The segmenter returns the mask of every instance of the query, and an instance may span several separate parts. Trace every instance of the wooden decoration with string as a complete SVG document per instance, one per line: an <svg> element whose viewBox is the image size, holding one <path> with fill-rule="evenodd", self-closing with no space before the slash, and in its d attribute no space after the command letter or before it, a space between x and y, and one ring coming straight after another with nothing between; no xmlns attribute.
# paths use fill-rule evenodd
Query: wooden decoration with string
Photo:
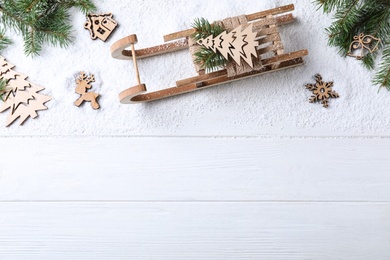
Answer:
<svg viewBox="0 0 390 260"><path fill-rule="evenodd" d="M362 33L354 37L354 41L351 44L349 50L350 51L346 54L349 56L354 57L359 60L363 59L368 53L373 53L377 51L379 47L379 45L381 41L379 38L374 37L370 35L366 35Z"/></svg>

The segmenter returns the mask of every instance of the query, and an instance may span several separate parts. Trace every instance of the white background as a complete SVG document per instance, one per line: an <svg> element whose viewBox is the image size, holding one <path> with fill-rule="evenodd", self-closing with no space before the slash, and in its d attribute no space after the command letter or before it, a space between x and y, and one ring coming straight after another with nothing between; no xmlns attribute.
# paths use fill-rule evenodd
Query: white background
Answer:
<svg viewBox="0 0 390 260"><path fill-rule="evenodd" d="M108 42L92 41L83 26L86 17L75 11L71 17L75 30L74 44L65 50L47 46L39 57L24 57L22 38L11 32L14 44L1 54L11 63L16 65L15 70L28 75L30 81L46 87L45 93L53 97L36 120L30 119L22 126L0 127L0 259L309 259L390 259L390 175L389 147L390 93L371 85L371 74L352 58L345 59L338 56L337 49L328 47L325 29L331 22L331 17L323 14L309 1L250 1L228 0L191 1L177 0L155 1L117 1L95 1L100 12L112 12L119 26ZM287 52L308 49L309 53L304 66L248 79L148 104L120 105L117 94L136 83L132 62L111 59L109 48L117 40L135 32L138 36L137 48L161 44L163 35L190 28L193 18L204 17L211 21L241 14L248 14L291 3L295 4L296 23L283 26L280 33ZM173 86L175 81L196 75L187 50L139 61L141 80L150 91ZM95 112L88 103L79 108L72 104L77 98L74 79L80 71L96 74L92 90L101 94L101 109ZM304 84L312 82L315 73L321 73L325 81L333 81L340 98L331 100L329 109L308 102L311 93L304 88ZM5 124L8 111L0 116Z"/></svg>

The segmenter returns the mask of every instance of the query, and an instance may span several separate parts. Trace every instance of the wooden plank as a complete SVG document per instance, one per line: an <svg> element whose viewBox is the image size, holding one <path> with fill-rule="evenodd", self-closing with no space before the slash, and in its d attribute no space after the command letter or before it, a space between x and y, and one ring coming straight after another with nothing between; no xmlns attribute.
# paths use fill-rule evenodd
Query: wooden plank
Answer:
<svg viewBox="0 0 390 260"><path fill-rule="evenodd" d="M191 36L194 32L195 34L195 29L191 28L192 29L188 29L170 34L164 36L164 42L167 42L183 38ZM287 24L293 22L294 20L294 16L291 14L287 14L285 15L277 16L276 19L276 23L279 25ZM254 21L252 20L248 19L248 15L247 17L248 21Z"/></svg>
<svg viewBox="0 0 390 260"><path fill-rule="evenodd" d="M141 59L160 55L169 53L186 49L188 49L188 39L183 39L185 40L180 40L173 42L163 44L147 48L135 50L135 52L137 59ZM127 37L115 43L111 46L111 54L113 58L118 59L125 60L129 60L133 59L132 52L133 51L125 49L130 45L127 43Z"/></svg>
<svg viewBox="0 0 390 260"><path fill-rule="evenodd" d="M276 34L272 34L262 38L258 40L260 46L261 45L266 43L270 43L271 42L280 40L280 34L278 33L274 33Z"/></svg>
<svg viewBox="0 0 390 260"><path fill-rule="evenodd" d="M390 150L390 139L310 138L223 138L54 138L10 138L2 137L0 141L2 148L0 152L0 201L15 201L24 200L33 201L58 200L67 201L71 200L116 201L128 200L141 201L188 201L259 201L390 201L390 161L388 157Z"/></svg>
<svg viewBox="0 0 390 260"><path fill-rule="evenodd" d="M278 16L276 17L277 23L277 25L283 25L288 24L294 22L295 18L294 18L293 14L287 14L282 16Z"/></svg>
<svg viewBox="0 0 390 260"><path fill-rule="evenodd" d="M281 14L287 12L293 11L295 8L296 7L293 4L287 5L264 11L255 13L246 16L248 21L253 21L258 19L263 18L269 15L276 15Z"/></svg>
<svg viewBox="0 0 390 260"><path fill-rule="evenodd" d="M164 42L168 42L174 40L187 37L190 36L196 32L197 31L193 28L192 28L185 30L181 31L166 35L163 36L164 40Z"/></svg>
<svg viewBox="0 0 390 260"><path fill-rule="evenodd" d="M286 54L284 54L266 59L263 59L262 62L264 66L279 62L297 58L302 57L308 55L308 51L306 50L302 50L294 52L293 52Z"/></svg>
<svg viewBox="0 0 390 260"><path fill-rule="evenodd" d="M277 50L276 46L272 45L269 45L269 46L257 50L258 55L260 55L271 52L271 51L275 51Z"/></svg>
<svg viewBox="0 0 390 260"><path fill-rule="evenodd" d="M225 70L221 70L219 71L213 72L185 79L177 81L176 82L176 86L182 86L186 85L203 81L208 80L212 78L215 78L227 75Z"/></svg>
<svg viewBox="0 0 390 260"><path fill-rule="evenodd" d="M279 29L275 27L273 28L265 28L260 31L257 33L257 37L260 37L261 36L274 34L280 32L277 30Z"/></svg>
<svg viewBox="0 0 390 260"><path fill-rule="evenodd" d="M271 260L324 259L385 260L390 259L390 203L384 203L272 203L192 202L184 203L170 202L143 203L114 202L110 203L71 202L57 203L53 202L33 203L0 203L0 259L12 260L17 259L157 259L165 260L200 259L264 259Z"/></svg>

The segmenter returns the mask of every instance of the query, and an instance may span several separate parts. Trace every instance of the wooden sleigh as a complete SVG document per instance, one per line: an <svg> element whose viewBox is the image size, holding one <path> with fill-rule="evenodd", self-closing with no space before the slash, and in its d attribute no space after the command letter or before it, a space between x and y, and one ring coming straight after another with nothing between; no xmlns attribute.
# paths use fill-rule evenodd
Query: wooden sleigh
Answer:
<svg viewBox="0 0 390 260"><path fill-rule="evenodd" d="M254 62L253 67L243 62L240 67L234 62L228 62L227 66L217 71L206 73L201 67L201 65L194 62L198 75L193 77L177 81L176 86L152 92L147 92L146 85L141 83L137 62L140 59L168 53L185 49L189 49L192 54L200 47L191 36L195 31L195 29L189 29L164 36L165 44L143 49L135 50L134 46L137 42L137 35L132 35L128 36L118 41L111 46L111 54L113 58L125 60L133 59L136 76L138 84L125 90L119 94L120 102L124 104L148 102L198 90L266 73L294 67L298 66L303 64L303 56L309 54L307 50L301 50L289 53L284 53L284 47L281 41L278 26L293 22L294 18L292 14L285 14L294 10L294 5L287 5L281 7L248 15L244 15L230 18L218 22L228 30L233 29L240 25L246 27L251 24L254 32L256 32L256 40L259 44L256 48L258 58Z"/></svg>

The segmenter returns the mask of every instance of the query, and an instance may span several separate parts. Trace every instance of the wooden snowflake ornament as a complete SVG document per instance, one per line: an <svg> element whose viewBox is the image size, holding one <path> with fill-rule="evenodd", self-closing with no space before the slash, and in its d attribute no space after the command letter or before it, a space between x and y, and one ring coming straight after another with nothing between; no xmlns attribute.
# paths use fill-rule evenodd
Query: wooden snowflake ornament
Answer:
<svg viewBox="0 0 390 260"><path fill-rule="evenodd" d="M310 99L310 103L318 102L322 101L320 102L324 105L322 106L326 108L328 107L328 100L331 98L338 98L339 94L332 90L333 84L333 82L325 82L322 80L322 76L320 74L316 74L315 76L316 82L315 84L306 84L306 88L313 92L313 94Z"/></svg>
<svg viewBox="0 0 390 260"><path fill-rule="evenodd" d="M106 13L104 14L99 15L93 14L88 14L86 23L84 24L84 28L89 30L90 32L91 37L94 41L97 38L101 39L102 41L106 41L108 38L118 25L116 21L112 18L114 16L110 13Z"/></svg>
<svg viewBox="0 0 390 260"><path fill-rule="evenodd" d="M17 73L12 70L14 66L6 61L5 58L0 56L0 78L7 81L8 91L3 97L4 101L0 108L0 113L10 109L10 113L7 120L6 127L10 126L15 121L19 118L20 126L30 117L35 118L38 116L37 111L42 110L46 110L47 108L44 104L52 99L48 96L38 93L44 89L44 88L26 80L27 76L21 73Z"/></svg>
<svg viewBox="0 0 390 260"><path fill-rule="evenodd" d="M79 76L76 79L77 86L76 87L76 93L81 95L80 96L74 103L78 108L84 101L91 102L91 105L94 110L101 108L97 101L97 99L99 96L99 94L94 92L87 92L88 89L92 88L91 82L95 82L94 74L93 76L92 74L88 76L83 72L81 72Z"/></svg>

